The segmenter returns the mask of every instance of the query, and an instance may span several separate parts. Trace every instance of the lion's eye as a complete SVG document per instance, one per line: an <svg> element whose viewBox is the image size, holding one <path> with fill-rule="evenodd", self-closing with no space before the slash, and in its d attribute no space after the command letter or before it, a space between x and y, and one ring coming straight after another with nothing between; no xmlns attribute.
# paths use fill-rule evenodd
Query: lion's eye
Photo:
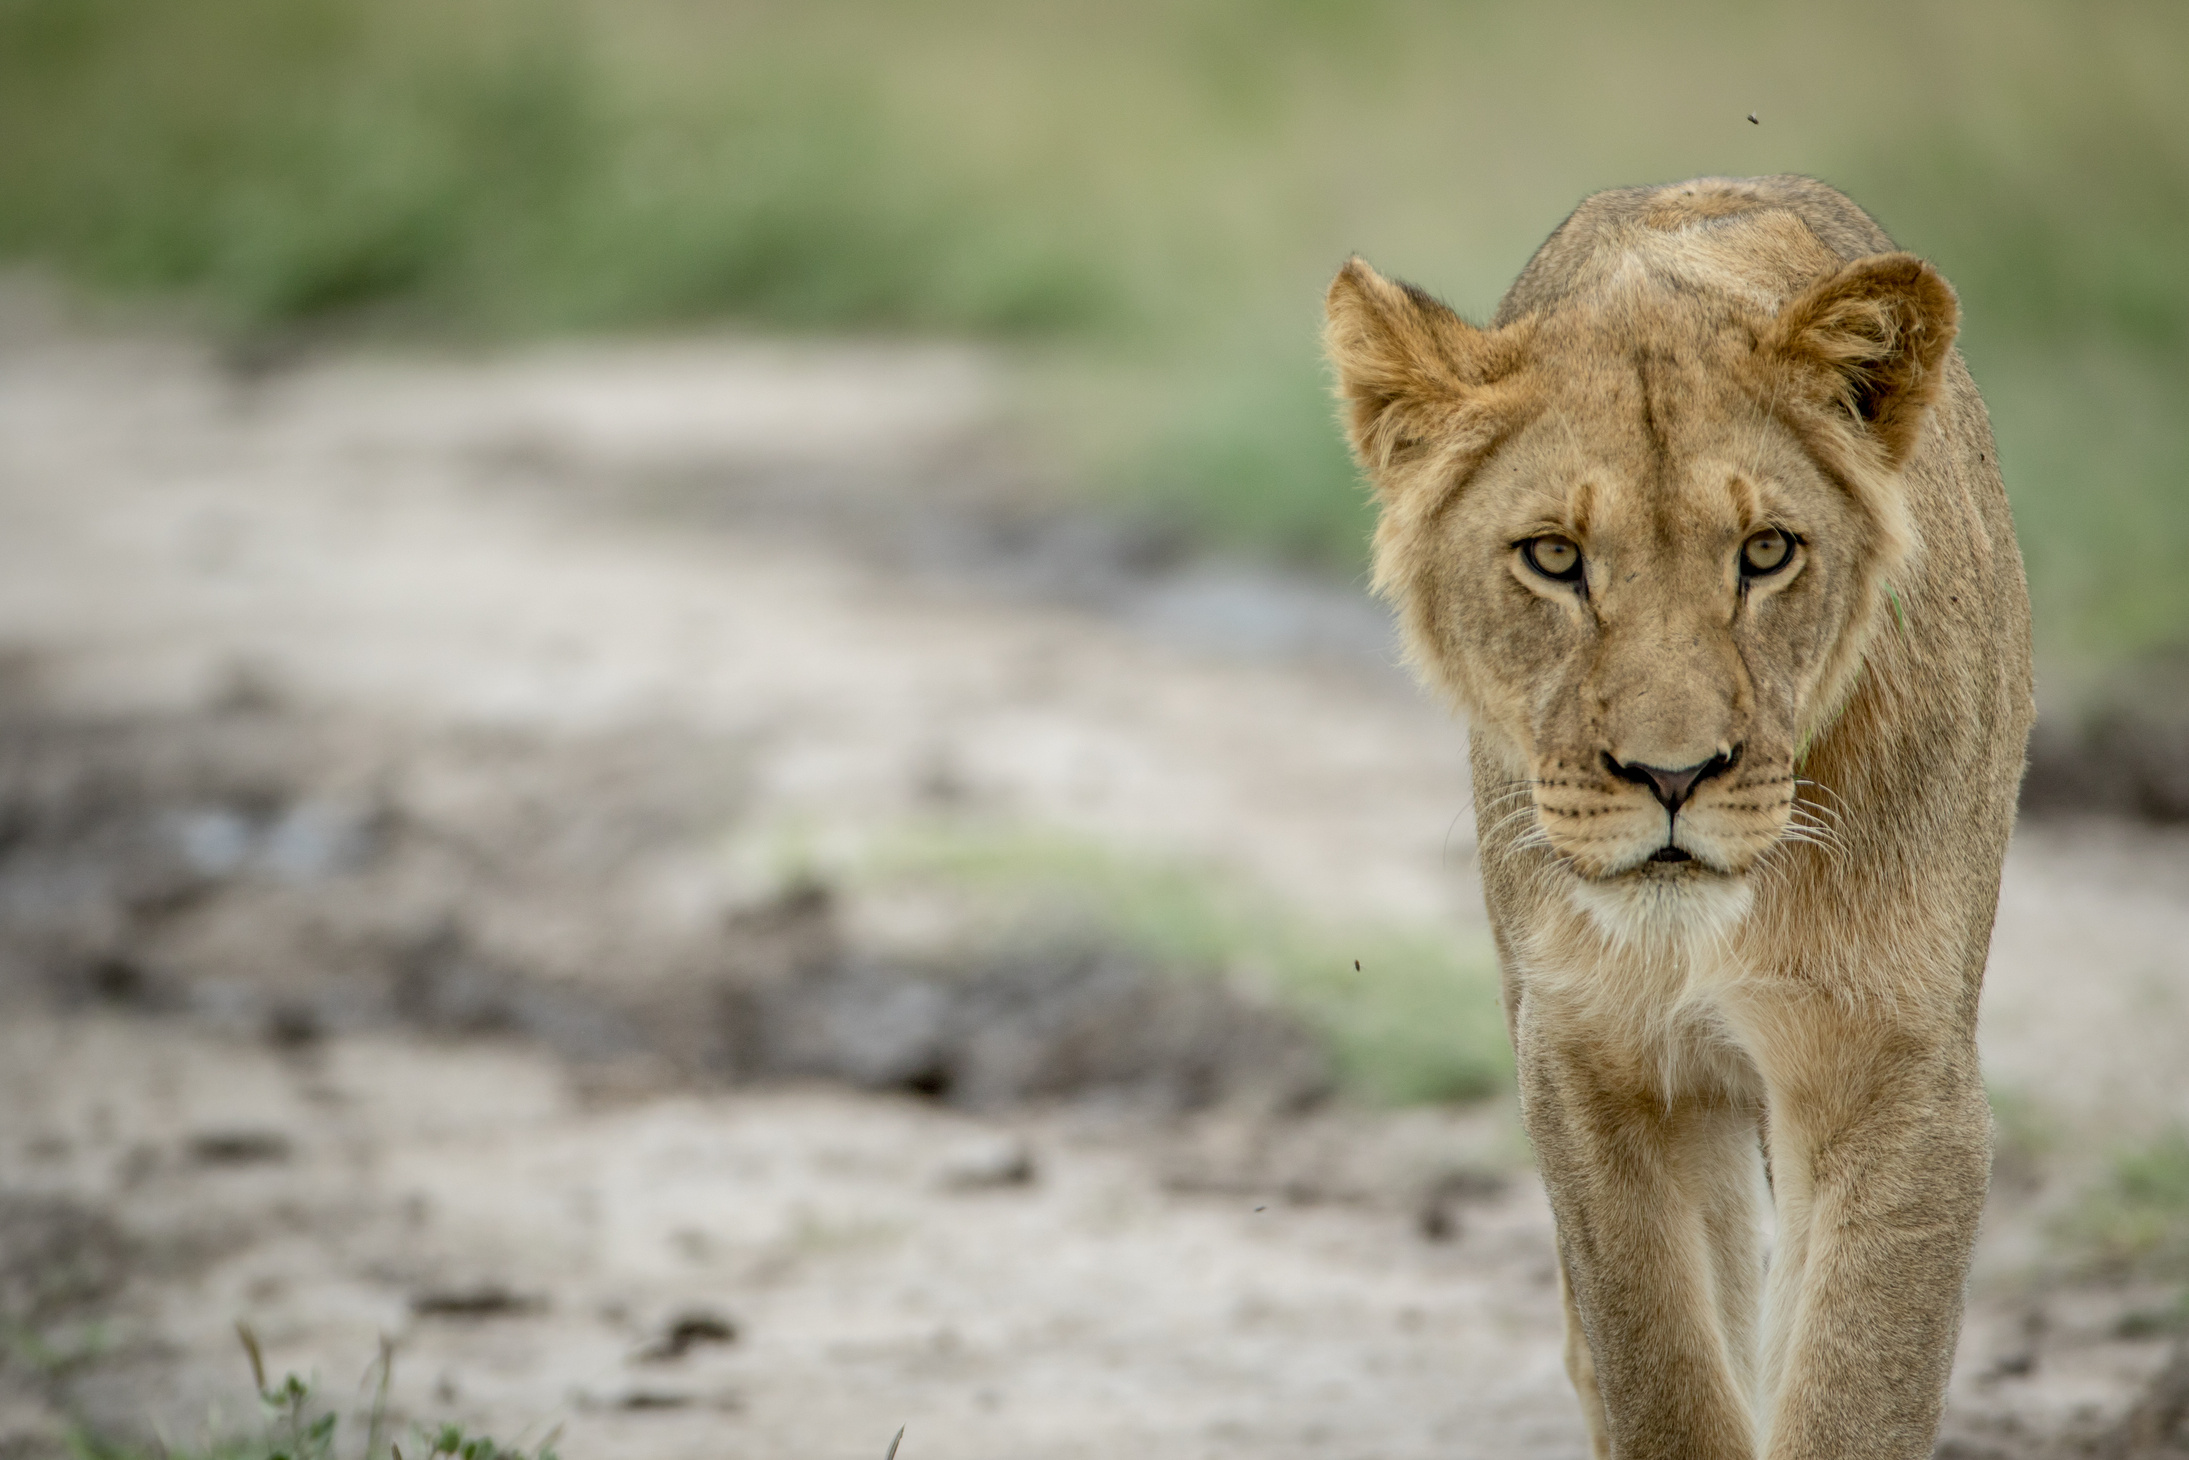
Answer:
<svg viewBox="0 0 2189 1460"><path fill-rule="evenodd" d="M1548 535L1526 540L1521 546L1521 554L1532 569L1546 577L1561 582L1575 581L1580 577L1582 561L1580 547L1568 538L1558 535Z"/></svg>
<svg viewBox="0 0 2189 1460"><path fill-rule="evenodd" d="M1757 532L1746 539L1741 550L1741 569L1745 576L1761 576L1773 573L1786 565L1792 554L1793 540L1783 531L1773 528Z"/></svg>

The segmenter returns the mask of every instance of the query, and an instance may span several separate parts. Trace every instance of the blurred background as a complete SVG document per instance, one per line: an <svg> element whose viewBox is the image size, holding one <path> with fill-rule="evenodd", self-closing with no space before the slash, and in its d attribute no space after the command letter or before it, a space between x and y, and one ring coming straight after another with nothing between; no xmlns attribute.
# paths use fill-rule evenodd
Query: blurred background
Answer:
<svg viewBox="0 0 2189 1460"><path fill-rule="evenodd" d="M1363 579L1369 512L1336 432L1316 338L1326 280L1351 251L1483 318L1541 238L1593 189L1706 174L1811 173L1843 188L1960 289L1965 352L1989 403L2035 597L2043 711L1984 1032L2002 1133L2001 1187L1948 1431L1963 1456L2052 1455L2164 1403L2189 1261L2189 573L2189 11L2163 3L1547 4L606 0L0 0L0 938L12 1102L0 1125L0 1444L8 1454L368 1452L429 1418L594 1455L868 1453L908 1419L938 1454L1581 1454L1558 1363L1545 1222L1511 1113L1458 729L1405 685ZM229 1323L317 1387L267 1429Z"/></svg>
<svg viewBox="0 0 2189 1460"><path fill-rule="evenodd" d="M2052 663L2115 660L2180 638L2189 605L2173 556L2189 530L2178 482L2189 459L2182 411L2189 299L2179 246L2189 209L2182 19L2170 4L1651 7L1358 4L1029 5L765 4L203 0L187 5L11 0L0 23L0 250L106 295L188 301L214 329L262 345L313 329L487 341L733 322L776 331L972 337L1004 345L1066 474L1207 544L1355 573L1365 518L1324 409L1315 308L1334 261L1356 250L1480 317L1573 202L1599 187L1709 173L1807 172L1838 183L1952 278L1966 300L1964 347L1991 398Z"/></svg>

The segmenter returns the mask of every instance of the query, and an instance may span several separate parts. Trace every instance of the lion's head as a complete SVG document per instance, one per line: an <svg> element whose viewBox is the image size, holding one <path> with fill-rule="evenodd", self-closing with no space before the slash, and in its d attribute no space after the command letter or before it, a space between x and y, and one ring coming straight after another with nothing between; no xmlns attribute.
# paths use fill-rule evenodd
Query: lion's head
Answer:
<svg viewBox="0 0 2189 1460"><path fill-rule="evenodd" d="M1892 617L1892 578L1917 548L1901 482L1957 325L1953 292L1925 262L1894 252L1843 263L1785 214L1762 213L1643 232L1601 258L1559 302L1494 329L1474 328L1429 295L1349 261L1328 292L1328 340L1354 449L1379 498L1376 585L1397 606L1416 667L1463 709L1486 751L1526 788L1485 818L1519 817L1562 867L1598 889L1700 887L1742 877L1779 841L1805 835L1796 782L1803 748L1846 704L1871 634Z"/></svg>

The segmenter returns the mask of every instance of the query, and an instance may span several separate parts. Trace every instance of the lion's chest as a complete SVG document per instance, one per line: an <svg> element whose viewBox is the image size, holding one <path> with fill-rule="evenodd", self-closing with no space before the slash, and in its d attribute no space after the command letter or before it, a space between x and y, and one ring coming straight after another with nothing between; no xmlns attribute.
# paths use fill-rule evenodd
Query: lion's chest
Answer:
<svg viewBox="0 0 2189 1460"><path fill-rule="evenodd" d="M1569 917L1549 918L1511 941L1519 957L1520 1020L1524 1035L1592 1048L1607 1066L1619 1066L1668 1098L1705 1089L1736 1093L1756 1088L1756 1065L1744 1041L1744 1009L1759 988L1758 974L1741 955L1737 927L1698 921L1686 927L1638 929L1636 937L1609 937L1598 919L1579 909Z"/></svg>

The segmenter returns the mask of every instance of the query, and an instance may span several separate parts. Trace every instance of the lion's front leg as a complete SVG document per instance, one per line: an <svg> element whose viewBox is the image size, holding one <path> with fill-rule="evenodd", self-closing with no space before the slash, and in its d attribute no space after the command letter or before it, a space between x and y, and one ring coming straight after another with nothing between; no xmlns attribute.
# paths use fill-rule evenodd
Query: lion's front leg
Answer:
<svg viewBox="0 0 2189 1460"><path fill-rule="evenodd" d="M1565 1327L1563 1358L1567 1373L1581 1406L1583 1421L1589 1437L1592 1460L1610 1460L1611 1454L1609 1423L1599 1386L1585 1328L1573 1295L1572 1283L1562 1253L1558 1263L1558 1286L1561 1297Z"/></svg>
<svg viewBox="0 0 2189 1460"><path fill-rule="evenodd" d="M1757 1136L1754 1110L1741 1100L1704 1096L1674 1099L1605 1070L1600 1051L1552 1047L1522 1038L1521 1077L1527 1123L1558 1224L1562 1274L1568 1293L1568 1362L1597 1453L1633 1460L1755 1460L1757 1435L1752 1402L1752 1332L1761 1262L1753 1202Z"/></svg>
<svg viewBox="0 0 2189 1460"><path fill-rule="evenodd" d="M1930 1456L1959 1329L1965 1277L1988 1181L1990 1122L1972 1048L1896 1048L1881 1040L1850 1043L1829 1070L1809 1070L1801 1083L1771 1089L1770 1142L1779 1239L1770 1280L1765 1451L1770 1460L1917 1460Z"/></svg>

